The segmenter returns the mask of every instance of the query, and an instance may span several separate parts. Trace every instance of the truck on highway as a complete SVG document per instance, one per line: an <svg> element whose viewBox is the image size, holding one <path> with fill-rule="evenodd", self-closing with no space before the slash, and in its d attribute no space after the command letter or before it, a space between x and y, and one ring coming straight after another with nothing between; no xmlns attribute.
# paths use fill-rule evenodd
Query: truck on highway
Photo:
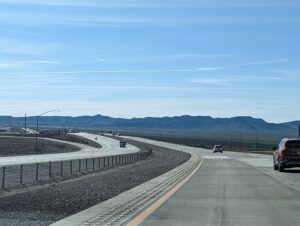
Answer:
<svg viewBox="0 0 300 226"><path fill-rule="evenodd" d="M120 140L120 148L126 148L127 143L126 140L122 140L121 142Z"/></svg>

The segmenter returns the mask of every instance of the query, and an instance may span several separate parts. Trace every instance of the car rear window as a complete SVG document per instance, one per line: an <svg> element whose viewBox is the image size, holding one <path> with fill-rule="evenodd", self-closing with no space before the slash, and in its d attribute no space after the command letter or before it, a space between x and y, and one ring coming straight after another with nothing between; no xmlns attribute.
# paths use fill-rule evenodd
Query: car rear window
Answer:
<svg viewBox="0 0 300 226"><path fill-rule="evenodd" d="M286 148L299 148L300 150L300 139L299 141L297 140L293 141L290 141L286 142Z"/></svg>

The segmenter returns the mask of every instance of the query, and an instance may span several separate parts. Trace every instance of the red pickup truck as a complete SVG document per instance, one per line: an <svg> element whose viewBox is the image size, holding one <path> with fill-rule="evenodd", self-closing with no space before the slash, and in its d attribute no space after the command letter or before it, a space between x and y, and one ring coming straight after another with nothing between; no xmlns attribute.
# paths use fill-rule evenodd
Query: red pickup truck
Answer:
<svg viewBox="0 0 300 226"><path fill-rule="evenodd" d="M273 148L274 151L273 156L273 164L274 170L279 170L279 172L283 172L285 168L300 167L300 140L298 139L293 139L286 138L282 139L278 146Z"/></svg>

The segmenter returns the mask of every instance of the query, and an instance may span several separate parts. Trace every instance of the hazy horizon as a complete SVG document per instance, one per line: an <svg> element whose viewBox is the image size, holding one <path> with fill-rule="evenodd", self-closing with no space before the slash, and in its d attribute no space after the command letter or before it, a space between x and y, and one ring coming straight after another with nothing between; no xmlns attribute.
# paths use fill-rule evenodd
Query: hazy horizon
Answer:
<svg viewBox="0 0 300 226"><path fill-rule="evenodd" d="M45 116L52 117L71 117L94 116L100 115L102 116L114 118L130 119L139 118L145 118L149 117L154 118L173 117L191 116L192 117L211 117L215 119L217 118L226 119L240 117L251 117L255 119L261 119L267 122L268 123L284 123L294 121L300 121L300 119L293 120L289 121L275 122L266 120L263 118L257 118L252 116L246 115L240 115L229 117L215 117L207 115L175 115L171 116L167 115L161 116L150 116L132 117L122 117L107 115L100 114L90 115L84 114L86 115L73 115L55 114L51 114L53 115L48 115L42 116L45 117ZM0 117L9 117L20 118L25 117L25 114L21 115L0 115ZM26 114L27 117L36 117L36 115L30 115Z"/></svg>

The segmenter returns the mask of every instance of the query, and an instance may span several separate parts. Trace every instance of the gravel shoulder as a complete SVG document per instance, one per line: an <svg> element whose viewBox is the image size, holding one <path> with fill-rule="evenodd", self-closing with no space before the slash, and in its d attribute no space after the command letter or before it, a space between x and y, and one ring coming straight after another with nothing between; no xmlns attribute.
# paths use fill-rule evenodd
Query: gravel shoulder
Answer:
<svg viewBox="0 0 300 226"><path fill-rule="evenodd" d="M10 156L23 155L42 154L40 153L46 154L55 153L72 152L81 150L78 147L71 145L53 141L41 139L38 140L38 152L35 151L35 146L36 142L35 138L31 137L16 137L0 136L0 156Z"/></svg>
<svg viewBox="0 0 300 226"><path fill-rule="evenodd" d="M145 160L129 165L121 166L102 171L83 177L55 184L48 187L0 198L0 224L15 225L48 225L70 215L74 214L113 197L121 193L147 181L164 173L176 167L189 159L190 155L186 153L146 144L134 141L128 141L133 145L138 146L141 150L152 149L152 156Z"/></svg>

